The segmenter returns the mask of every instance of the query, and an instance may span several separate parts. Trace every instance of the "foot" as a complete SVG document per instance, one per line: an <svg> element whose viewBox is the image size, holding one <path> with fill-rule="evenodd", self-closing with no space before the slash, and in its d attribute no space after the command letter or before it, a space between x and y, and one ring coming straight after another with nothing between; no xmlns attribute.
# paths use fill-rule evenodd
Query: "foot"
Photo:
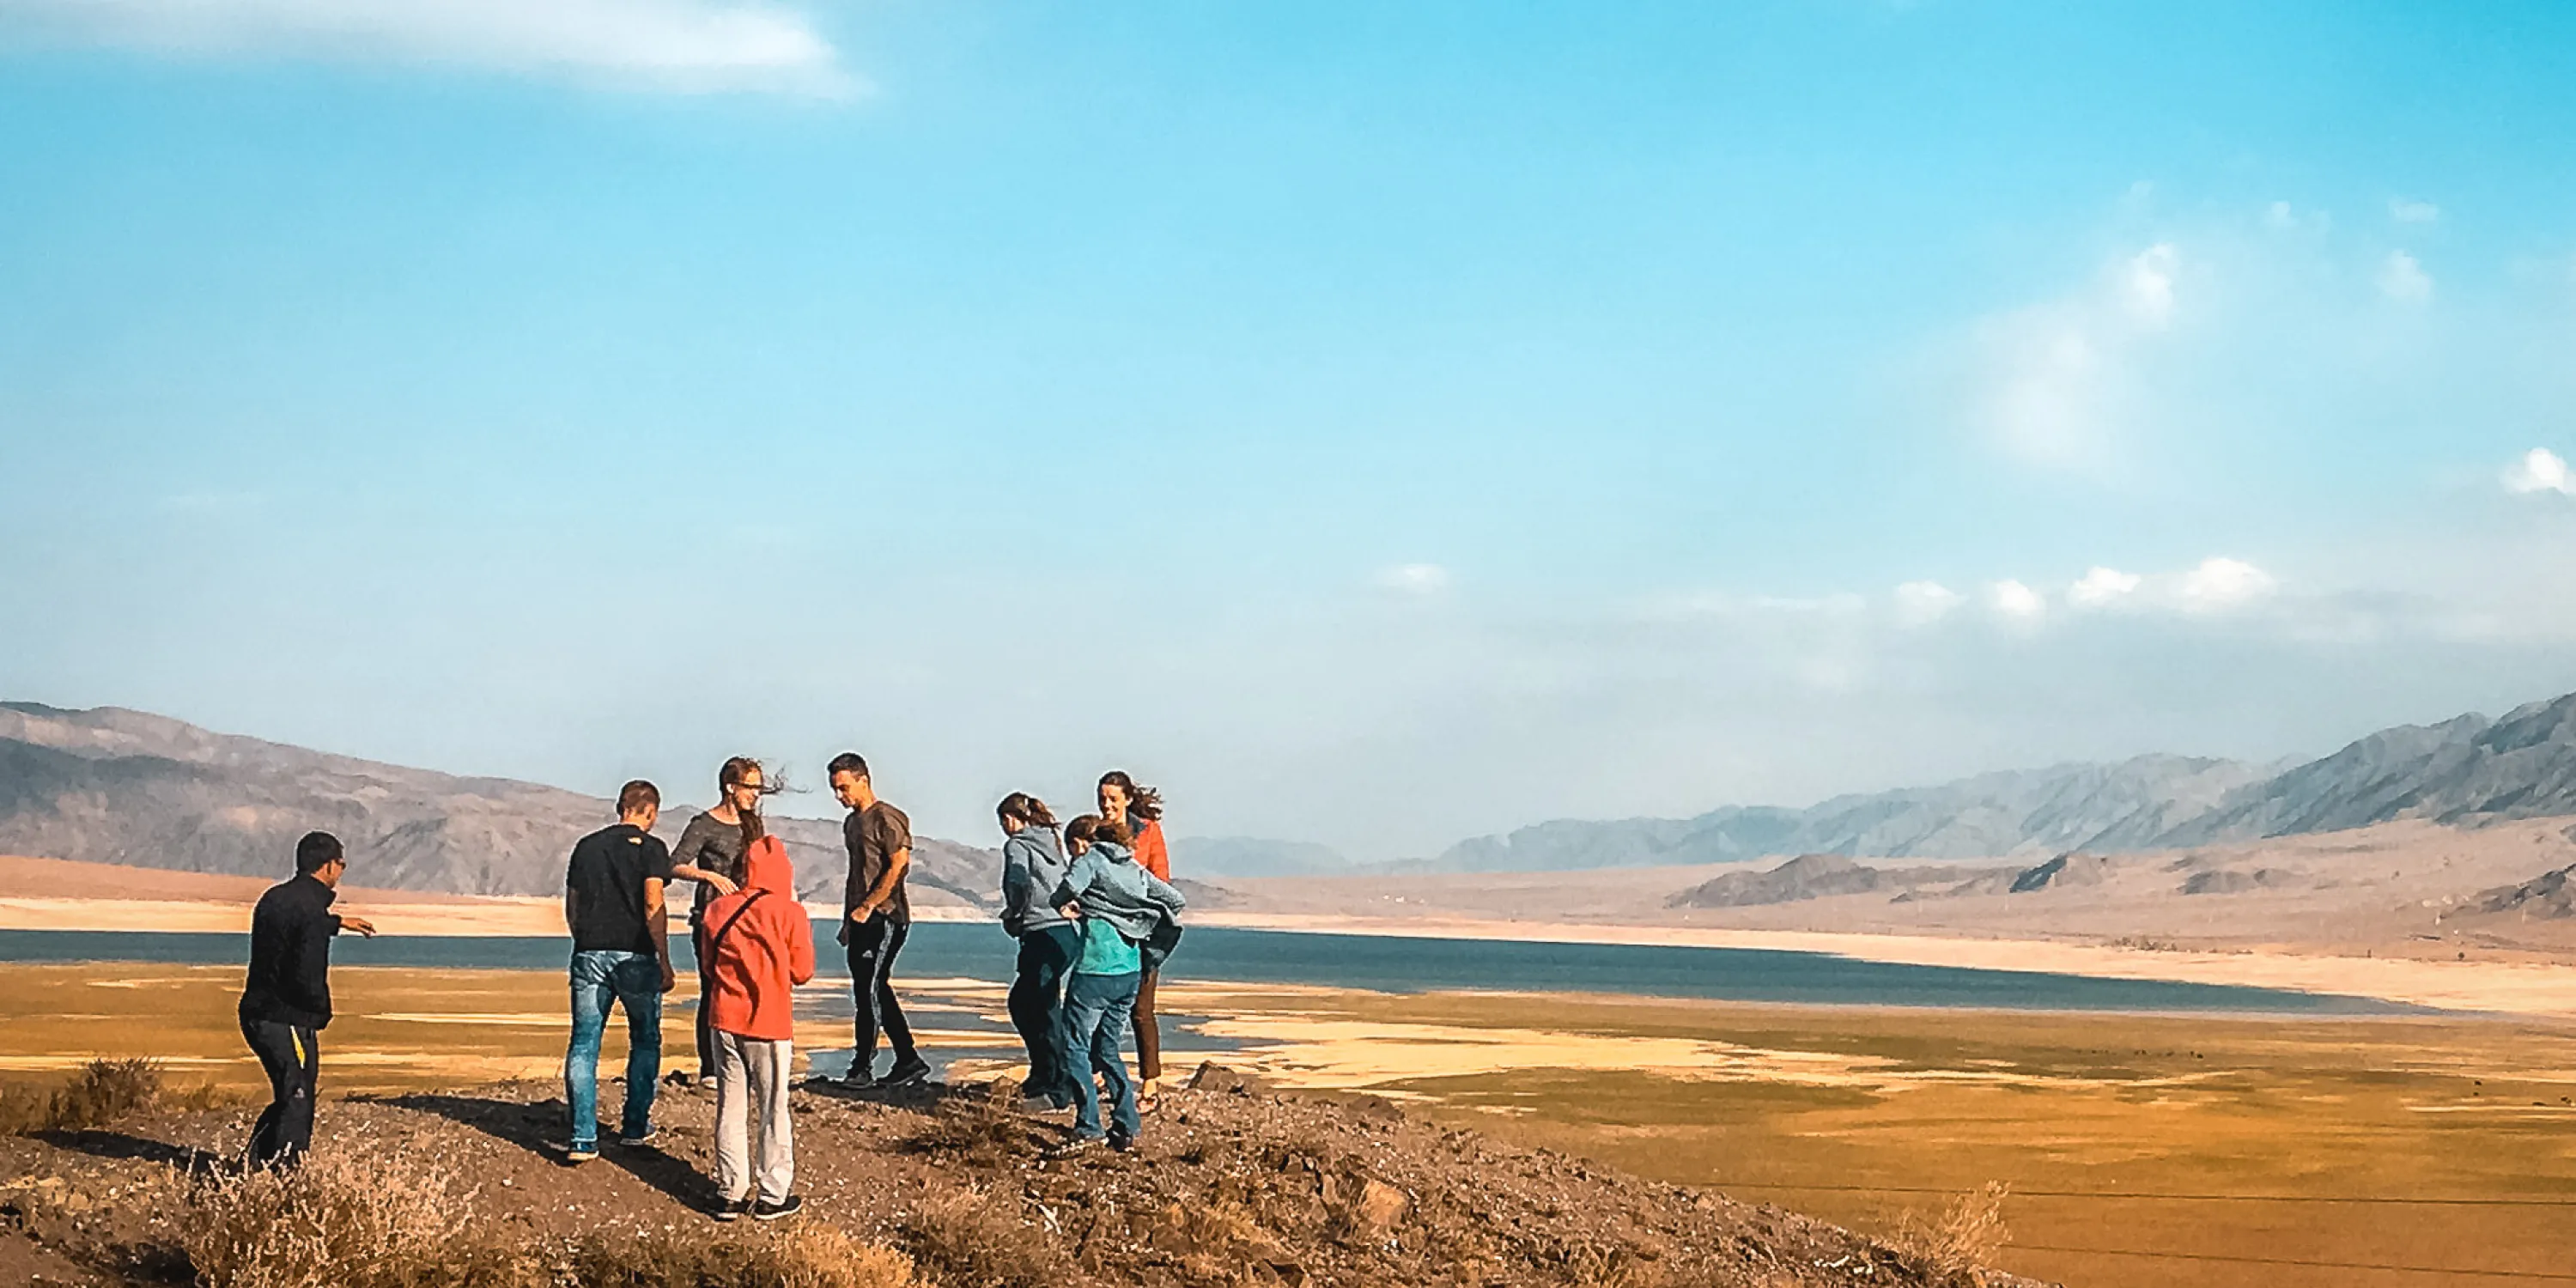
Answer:
<svg viewBox="0 0 2576 1288"><path fill-rule="evenodd" d="M1069 1140L1042 1151L1041 1157L1050 1160L1060 1160L1078 1157L1103 1146L1103 1138L1094 1136L1077 1136Z"/></svg>
<svg viewBox="0 0 2576 1288"><path fill-rule="evenodd" d="M578 1143L569 1144L563 1156L565 1164L575 1166L595 1160L599 1156L595 1143Z"/></svg>
<svg viewBox="0 0 2576 1288"><path fill-rule="evenodd" d="M639 1147L649 1144L658 1134L657 1129L650 1126L639 1132L621 1132L618 1138L621 1145L629 1147Z"/></svg>
<svg viewBox="0 0 2576 1288"><path fill-rule="evenodd" d="M874 1090L881 1084L867 1073L855 1072L837 1078L820 1075L814 1075L808 1079L808 1085L814 1089L832 1092L864 1092Z"/></svg>
<svg viewBox="0 0 2576 1288"><path fill-rule="evenodd" d="M711 1214L718 1222L731 1222L753 1212L755 1206L750 1198L721 1201Z"/></svg>
<svg viewBox="0 0 2576 1288"><path fill-rule="evenodd" d="M913 1085L927 1080L932 1072L926 1062L916 1056L899 1060L878 1085L889 1088Z"/></svg>
<svg viewBox="0 0 2576 1288"><path fill-rule="evenodd" d="M1155 1112L1159 1103L1159 1079L1147 1079L1142 1081L1138 1090L1137 1101L1139 1113L1148 1114Z"/></svg>
<svg viewBox="0 0 2576 1288"><path fill-rule="evenodd" d="M1131 1152L1137 1147L1134 1138L1124 1136L1112 1135L1107 1140L1107 1145L1111 1150L1121 1153Z"/></svg>
<svg viewBox="0 0 2576 1288"><path fill-rule="evenodd" d="M755 1219L761 1221L772 1221L793 1215L802 1209L803 1201L800 1196L791 1195L775 1203L763 1201L754 1205L751 1210Z"/></svg>
<svg viewBox="0 0 2576 1288"><path fill-rule="evenodd" d="M702 1089L711 1091L718 1088L718 1079L712 1074L702 1074L698 1080L698 1086Z"/></svg>

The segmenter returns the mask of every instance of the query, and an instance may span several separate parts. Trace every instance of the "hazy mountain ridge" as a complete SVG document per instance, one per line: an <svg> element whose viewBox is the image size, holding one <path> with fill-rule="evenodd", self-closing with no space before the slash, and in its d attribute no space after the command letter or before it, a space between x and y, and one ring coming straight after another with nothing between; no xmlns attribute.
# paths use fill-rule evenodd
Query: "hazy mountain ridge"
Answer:
<svg viewBox="0 0 2576 1288"><path fill-rule="evenodd" d="M331 830L350 845L365 885L467 894L548 895L561 890L563 863L574 840L614 819L607 799L509 779L460 777L211 732L173 719L114 708L69 711L28 703L0 703L0 851L138 866L265 876L290 870L294 841L309 829ZM914 880L989 904L998 885L999 854L931 838L916 838ZM837 822L778 817L770 820L796 863L801 894L837 893L846 867ZM673 805L656 831L672 841L695 810Z"/></svg>
<svg viewBox="0 0 2576 1288"><path fill-rule="evenodd" d="M1985 774L1934 786L1833 798L1803 810L1731 806L1690 819L1551 820L1503 835L1470 838L1413 871L1529 871L1703 863L1781 854L1950 859L2029 856L2077 851L2121 853L2343 830L2410 818L2459 825L2576 813L2576 693L2519 707L2497 721L2473 713L2429 726L2400 726L2372 733L2323 758L2284 766L2166 755Z"/></svg>

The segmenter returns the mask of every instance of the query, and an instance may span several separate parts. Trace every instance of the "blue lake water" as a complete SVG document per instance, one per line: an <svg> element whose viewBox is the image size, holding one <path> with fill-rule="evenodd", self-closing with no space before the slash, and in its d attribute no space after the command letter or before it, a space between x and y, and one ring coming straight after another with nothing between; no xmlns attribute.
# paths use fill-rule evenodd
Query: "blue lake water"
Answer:
<svg viewBox="0 0 2576 1288"><path fill-rule="evenodd" d="M1312 985L1403 992L1450 989L1585 992L1804 1004L1975 1007L2066 1011L2268 1013L2342 1015L2405 1013L2419 1009L2365 998L2249 987L2092 978L2060 974L1879 963L1814 953L1721 948L1575 944L1292 933L1199 927L1191 929L1166 973L1172 979ZM229 965L245 960L246 936L219 934L0 931L0 962L124 961ZM333 960L343 966L561 969L569 952L564 938L387 937L337 940ZM898 963L897 978L1008 980L1014 946L996 925L925 922L915 927ZM846 975L827 922L817 926L824 975Z"/></svg>

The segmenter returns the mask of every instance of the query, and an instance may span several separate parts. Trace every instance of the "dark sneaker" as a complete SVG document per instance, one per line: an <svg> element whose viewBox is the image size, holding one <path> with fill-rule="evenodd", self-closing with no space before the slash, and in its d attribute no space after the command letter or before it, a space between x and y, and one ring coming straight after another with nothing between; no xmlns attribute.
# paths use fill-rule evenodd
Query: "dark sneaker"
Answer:
<svg viewBox="0 0 2576 1288"><path fill-rule="evenodd" d="M1050 1160L1060 1160L1078 1157L1100 1148L1104 1143L1102 1137L1078 1136L1042 1151L1041 1157Z"/></svg>
<svg viewBox="0 0 2576 1288"><path fill-rule="evenodd" d="M747 1199L722 1201L711 1214L718 1222L734 1222L754 1210L753 1200Z"/></svg>
<svg viewBox="0 0 2576 1288"><path fill-rule="evenodd" d="M618 1138L621 1145L629 1147L640 1147L648 1144L658 1136L657 1129L649 1127L639 1133L631 1133L621 1132Z"/></svg>
<svg viewBox="0 0 2576 1288"><path fill-rule="evenodd" d="M791 1195L776 1203L760 1202L753 1205L751 1211L755 1219L761 1221L773 1221L793 1215L801 1210L803 1203L801 1196Z"/></svg>
<svg viewBox="0 0 2576 1288"><path fill-rule="evenodd" d="M1136 1141L1131 1137L1112 1135L1107 1140L1108 1147L1114 1151L1122 1153L1131 1152L1137 1148Z"/></svg>
<svg viewBox="0 0 2576 1288"><path fill-rule="evenodd" d="M599 1156L596 1145L591 1143L574 1143L568 1146L563 1156L563 1161L568 1165L578 1165L595 1160Z"/></svg>
<svg viewBox="0 0 2576 1288"><path fill-rule="evenodd" d="M931 1069L925 1062L916 1057L899 1061L877 1085L888 1088L910 1086L926 1081L930 1077Z"/></svg>

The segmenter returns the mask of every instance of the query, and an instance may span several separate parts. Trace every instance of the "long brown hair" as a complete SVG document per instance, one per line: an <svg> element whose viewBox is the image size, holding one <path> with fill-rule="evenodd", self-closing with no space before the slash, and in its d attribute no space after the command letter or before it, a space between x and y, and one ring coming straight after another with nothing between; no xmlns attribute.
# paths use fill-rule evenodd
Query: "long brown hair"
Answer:
<svg viewBox="0 0 2576 1288"><path fill-rule="evenodd" d="M1113 770L1103 775L1098 781L1098 786L1118 786L1128 799L1128 815L1148 822L1158 821L1162 814L1162 800L1158 789L1139 785L1131 775L1122 770Z"/></svg>
<svg viewBox="0 0 2576 1288"><path fill-rule="evenodd" d="M1007 829L1008 822L1015 820L1025 825L1053 828L1057 826L1057 820L1049 808L1042 800L1024 792L1015 792L1006 796L996 807L997 816Z"/></svg>
<svg viewBox="0 0 2576 1288"><path fill-rule="evenodd" d="M784 783L770 775L759 760L737 756L724 761L719 773L720 803L730 803L729 791L741 784L747 775L758 774L763 778L758 791L762 797L786 790ZM756 800L753 808L738 810L744 854L748 854L752 846L767 833Z"/></svg>

